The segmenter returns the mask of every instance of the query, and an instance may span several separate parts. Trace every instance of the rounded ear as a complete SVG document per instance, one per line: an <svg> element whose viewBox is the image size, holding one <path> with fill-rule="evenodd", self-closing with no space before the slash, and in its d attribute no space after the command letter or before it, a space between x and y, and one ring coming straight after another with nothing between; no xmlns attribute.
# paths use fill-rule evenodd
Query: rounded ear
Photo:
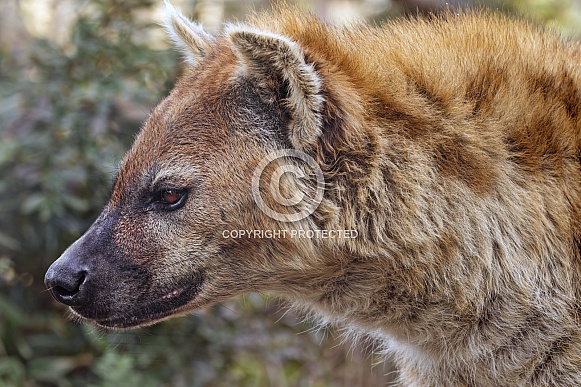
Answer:
<svg viewBox="0 0 581 387"><path fill-rule="evenodd" d="M298 44L283 36L271 33L243 27L230 27L226 33L230 40L234 50L241 60L245 74L250 79L261 89L272 89L273 94L282 97L280 101L290 114L289 139L295 149L300 150L314 149L322 130L322 123L321 112L323 105L323 98L321 94L321 79L312 64L306 63L304 52Z"/></svg>
<svg viewBox="0 0 581 387"><path fill-rule="evenodd" d="M200 24L193 22L186 17L169 2L169 0L164 0L164 21L163 25L169 37L178 49L184 54L186 62L193 66L197 65L207 54L210 51L215 38L204 30Z"/></svg>

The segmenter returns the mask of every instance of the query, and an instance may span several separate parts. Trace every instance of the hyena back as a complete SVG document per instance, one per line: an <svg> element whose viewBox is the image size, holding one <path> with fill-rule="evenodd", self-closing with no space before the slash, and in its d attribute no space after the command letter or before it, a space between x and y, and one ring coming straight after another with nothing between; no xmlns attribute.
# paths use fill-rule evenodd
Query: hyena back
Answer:
<svg viewBox="0 0 581 387"><path fill-rule="evenodd" d="M108 204L90 229L51 266L44 280L56 299L70 306L75 315L105 328L128 328L155 323L249 291L268 291L320 316L322 321L341 325L383 341L398 363L403 385L581 385L580 295L581 253L581 45L567 43L524 22L482 12L394 21L380 27L333 27L293 9L256 17L245 24L227 26L220 36L212 36L166 3L166 29L187 60L189 67L169 95L154 110L123 161ZM314 161L324 180L322 196L307 214L285 222L284 216L305 212L305 201L284 203L271 192L273 180L284 197L313 197L319 182L304 160ZM230 230L297 230L323 237L256 236L235 238ZM351 239L324 230L357 230ZM256 170L263 160L273 161L256 181ZM262 209L264 205L283 215L283 220Z"/></svg>

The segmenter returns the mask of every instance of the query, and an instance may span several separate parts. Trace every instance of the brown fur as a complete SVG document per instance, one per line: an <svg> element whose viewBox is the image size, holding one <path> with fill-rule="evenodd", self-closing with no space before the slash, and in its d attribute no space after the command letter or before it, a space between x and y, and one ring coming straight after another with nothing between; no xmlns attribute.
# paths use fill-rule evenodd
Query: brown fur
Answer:
<svg viewBox="0 0 581 387"><path fill-rule="evenodd" d="M375 27L334 28L296 10L284 11L260 16L213 39L201 33L198 25L167 27L175 41L201 46L190 53L191 70L179 80L169 97L156 108L124 160L108 206L91 230L61 257L47 275L47 285L58 287L57 274L89 248L107 256L123 256L124 263L105 264L107 273L123 273L127 298L115 299L99 285L99 300L73 306L77 314L106 327L127 327L152 323L248 291L270 291L321 317L322 321L343 325L381 340L399 364L402 385L437 385L581 385L581 328L579 324L581 251L581 47L565 42L528 24L485 12L402 20ZM325 176L325 197L313 215L289 225L266 217L251 199L251 176L259 161L273 150L292 147L314 156ZM357 229L358 238L223 238L222 230L291 228L307 230ZM188 189L187 203L177 211L164 211L142 204L164 184ZM155 300L173 298L187 283L196 283L190 299L170 308ZM286 182L286 189L313 192L312 180ZM148 281L127 274L133 270L144 271ZM177 11L169 9L170 26ZM83 280L90 285L91 273Z"/></svg>

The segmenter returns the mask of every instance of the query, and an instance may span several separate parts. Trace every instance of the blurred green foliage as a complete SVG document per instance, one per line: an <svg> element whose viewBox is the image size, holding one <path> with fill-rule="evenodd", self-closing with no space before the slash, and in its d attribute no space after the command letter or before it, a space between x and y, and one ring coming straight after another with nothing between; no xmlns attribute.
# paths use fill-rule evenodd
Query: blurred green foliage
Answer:
<svg viewBox="0 0 581 387"><path fill-rule="evenodd" d="M151 108L170 89L181 60L171 51L157 51L142 42L147 31L158 26L136 21L136 12L151 9L153 1L131 0L87 0L79 3L78 16L67 42L59 44L46 39L30 38L25 48L16 49L0 48L0 386L340 386L385 385L390 366L370 368L373 360L356 348L351 351L333 340L324 338L328 332L310 330L289 313L281 316L282 305L254 294L195 314L131 332L103 333L89 326L68 321L66 308L56 303L44 289L43 276L50 263L89 226L105 202L117 164ZM547 0L534 0L543 6L534 13L543 20L561 18L562 6L546 6ZM501 6L507 11L520 13L532 0L517 0Z"/></svg>
<svg viewBox="0 0 581 387"><path fill-rule="evenodd" d="M488 7L529 19L538 24L543 25L556 30L565 36L576 38L581 38L581 3L577 0L487 0L486 3Z"/></svg>

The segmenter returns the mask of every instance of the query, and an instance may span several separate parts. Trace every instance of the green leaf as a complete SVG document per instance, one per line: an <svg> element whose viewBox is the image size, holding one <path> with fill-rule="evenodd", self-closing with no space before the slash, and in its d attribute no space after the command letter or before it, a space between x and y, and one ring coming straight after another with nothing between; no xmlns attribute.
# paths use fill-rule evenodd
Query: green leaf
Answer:
<svg viewBox="0 0 581 387"><path fill-rule="evenodd" d="M5 386L16 386L21 385L25 377L25 368L19 359L15 357L8 356L0 358L0 387Z"/></svg>
<svg viewBox="0 0 581 387"><path fill-rule="evenodd" d="M37 212L45 205L46 201L45 196L39 193L33 193L28 196L24 200L21 205L21 210L23 214L28 215L33 214L31 213Z"/></svg>

